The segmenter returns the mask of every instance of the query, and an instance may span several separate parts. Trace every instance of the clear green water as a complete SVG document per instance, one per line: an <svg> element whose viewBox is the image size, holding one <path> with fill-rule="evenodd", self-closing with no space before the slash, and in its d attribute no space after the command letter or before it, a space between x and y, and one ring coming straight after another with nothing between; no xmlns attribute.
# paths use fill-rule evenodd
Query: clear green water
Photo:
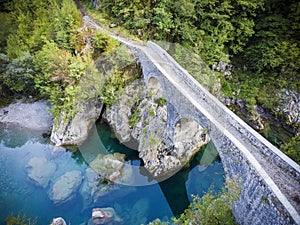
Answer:
<svg viewBox="0 0 300 225"><path fill-rule="evenodd" d="M38 224L42 225L49 224L52 218L60 216L64 217L67 223L73 225L84 224L90 219L92 207L113 207L118 215L122 218L124 224L144 224L157 218L167 220L183 211L189 203L191 194L203 195L212 186L214 191L219 192L224 183L224 171L219 158L214 156L215 149L212 142L195 157L189 166L167 180L159 183L147 176L136 151L127 148L119 143L110 129L107 125L100 123L91 133L86 143L80 147L78 151L74 153L63 148L58 148L47 143L48 139L43 138L39 132L33 132L13 127L0 127L0 213L0 224L5 224L5 218L11 214L24 213L29 217L38 217ZM78 170L85 176L89 161L100 152L108 153L119 152L126 154L126 165L131 166L136 174L132 184L116 184L108 187L108 191L97 202L87 201L90 196L84 196L81 187L75 193L72 199L61 205L56 205L48 198L55 181L67 171ZM34 157L44 157L49 161L55 163L57 167L50 180L49 185L45 188L38 186L28 179L28 169L25 165Z"/></svg>

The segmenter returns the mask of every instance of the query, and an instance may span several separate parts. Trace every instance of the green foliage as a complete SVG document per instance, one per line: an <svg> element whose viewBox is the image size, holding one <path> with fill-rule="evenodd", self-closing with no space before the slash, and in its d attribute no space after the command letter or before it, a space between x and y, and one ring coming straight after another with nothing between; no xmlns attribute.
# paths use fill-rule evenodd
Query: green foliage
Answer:
<svg viewBox="0 0 300 225"><path fill-rule="evenodd" d="M159 219L157 219L149 223L147 224L149 225L168 225L171 223L167 222L163 222Z"/></svg>
<svg viewBox="0 0 300 225"><path fill-rule="evenodd" d="M0 53L5 53L6 51L6 42L7 38L12 31L12 25L10 19L9 14L5 12L0 12L0 19L1 23L0 30Z"/></svg>
<svg viewBox="0 0 300 225"><path fill-rule="evenodd" d="M24 214L21 216L20 212L17 216L12 215L7 217L5 220L6 221L6 225L33 225L37 224L37 218L31 219L33 218L29 218Z"/></svg>
<svg viewBox="0 0 300 225"><path fill-rule="evenodd" d="M167 103L165 98L163 97L156 99L155 102L157 104L160 106L165 106Z"/></svg>
<svg viewBox="0 0 300 225"><path fill-rule="evenodd" d="M188 209L185 210L184 213L179 216L179 218L174 218L173 220L175 224L196 224L194 225L209 224L211 225L216 224L229 224L227 225L235 224L235 220L232 211L232 203L238 199L240 195L241 191L239 187L238 188L238 183L234 183L232 180L228 180L226 186L219 195L214 195L211 190L201 198L197 196L193 196L193 200Z"/></svg>
<svg viewBox="0 0 300 225"><path fill-rule="evenodd" d="M300 150L299 152L300 146L300 136L296 136L292 138L292 139L289 143L285 144L282 147L281 145L281 150L287 155L291 158L297 163L300 164Z"/></svg>
<svg viewBox="0 0 300 225"><path fill-rule="evenodd" d="M35 1L26 0L22 1L14 0L8 4L7 9L9 10L10 20L14 28L14 32L10 33L7 40L7 53L10 58L17 58L24 52L29 52L32 54L41 49L47 39L49 40L53 40L58 44L60 48L64 48L68 50L72 50L75 44L77 33L77 29L81 22L81 16L74 3L72 0L65 0L61 1L55 0L45 1L47 0Z"/></svg>
<svg viewBox="0 0 300 225"><path fill-rule="evenodd" d="M128 123L130 127L135 127L138 122L141 121L142 115L141 117L141 113L139 109L135 109L128 120Z"/></svg>
<svg viewBox="0 0 300 225"><path fill-rule="evenodd" d="M97 67L105 76L105 82L103 87L101 90L100 96L101 101L109 106L113 104L117 99L120 95L126 85L130 83L136 79L141 76L141 68L136 63L133 59L129 51L123 45L113 51L105 55L101 58L96 61Z"/></svg>
<svg viewBox="0 0 300 225"><path fill-rule="evenodd" d="M111 38L109 35L104 33L97 30L93 36L92 45L93 43L94 53L93 52L94 58L95 58L99 57L102 53L111 51L117 47L118 47L120 43L116 40Z"/></svg>
<svg viewBox="0 0 300 225"><path fill-rule="evenodd" d="M235 53L241 52L246 45L249 39L254 33L254 20L258 8L262 7L263 0L248 1L232 0L204 0L200 1L192 0L179 0L173 1L169 0L153 1L148 0L144 1L137 0L131 1L124 0L120 1L111 1L105 0L100 3L99 9L102 13L106 13L114 22L121 24L128 29L137 31L141 30L144 38L163 40L178 42L186 46L187 45L193 47L194 51L200 54L210 66L219 61L228 61L230 51Z"/></svg>
<svg viewBox="0 0 300 225"><path fill-rule="evenodd" d="M9 62L7 57L6 59L4 55L3 56L2 60L4 61L3 67L1 70L1 79L4 85L5 85L12 91L20 93L22 92L28 94L28 95L33 94L35 93L34 86L34 80L33 78L36 73L34 63L34 57L29 54L28 52L24 52L19 58L13 59L13 60Z"/></svg>
<svg viewBox="0 0 300 225"><path fill-rule="evenodd" d="M245 100L248 108L251 110L255 104L261 105L276 116L281 116L274 110L278 104L278 92L284 89L291 89L300 92L299 75L300 61L299 63L300 51L300 42L298 37L300 16L299 9L299 3L296 1L282 1L273 0L264 2L264 10L259 10L254 26L255 36L253 36L243 50L243 54L237 54L232 58L236 68L232 77L222 82L222 90L225 95Z"/></svg>
<svg viewBox="0 0 300 225"><path fill-rule="evenodd" d="M35 85L39 89L42 96L47 98L52 104L52 111L54 116L58 116L63 109L69 112L75 111L73 109L75 98L76 92L76 88L81 78L85 73L88 66L88 62L83 61L86 59L76 56L72 56L68 51L59 48L55 42L51 41L46 43L43 47L42 50L36 53L35 64L38 69L39 73L34 77Z"/></svg>
<svg viewBox="0 0 300 225"><path fill-rule="evenodd" d="M54 38L55 42L58 44L59 48L62 48L67 50L70 51L74 50L76 43L76 37L78 36L78 32L77 30L81 23L81 14L72 0L61 0L63 1L58 1L57 7L55 13L56 14L54 20L53 26Z"/></svg>
<svg viewBox="0 0 300 225"><path fill-rule="evenodd" d="M148 110L150 111L148 112L150 117L154 117L155 115L155 110L152 108Z"/></svg>

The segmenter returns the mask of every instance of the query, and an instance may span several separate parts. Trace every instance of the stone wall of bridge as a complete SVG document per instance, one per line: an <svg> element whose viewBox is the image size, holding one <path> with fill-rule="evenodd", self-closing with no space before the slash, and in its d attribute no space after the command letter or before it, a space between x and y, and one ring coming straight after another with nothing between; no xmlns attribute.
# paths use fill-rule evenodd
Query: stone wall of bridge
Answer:
<svg viewBox="0 0 300 225"><path fill-rule="evenodd" d="M285 171L298 182L300 181L300 171L299 166L292 161L240 119L201 86L171 57L163 50L154 43L149 42L147 48L152 49L163 60L157 63L163 64L167 63L182 78L181 82L184 82L197 93L197 97L209 105L216 115L222 118L226 125L214 124L208 116L193 104L168 80L154 62L152 62L142 49L131 47L138 57L143 69L144 79L147 84L150 78L156 78L161 86L167 101L168 115L168 119L167 123L168 129L169 139L173 140L175 126L178 121L183 118L194 120L209 131L209 134L219 152L227 177L234 179L241 180L242 186L242 193L239 201L235 202L233 209L234 214L237 220L241 224L295 224L300 223L299 219L299 215L287 200L270 179L263 169L263 165L259 165L254 156L249 152L245 146L241 146L230 133L230 128L233 128L242 134L244 138L256 148L260 150L263 155L268 157L270 161L280 168Z"/></svg>

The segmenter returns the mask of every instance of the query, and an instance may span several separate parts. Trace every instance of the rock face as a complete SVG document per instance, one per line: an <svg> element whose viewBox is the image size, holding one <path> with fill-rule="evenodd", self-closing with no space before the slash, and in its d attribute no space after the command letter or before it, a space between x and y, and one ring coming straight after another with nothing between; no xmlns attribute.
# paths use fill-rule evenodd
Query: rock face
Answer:
<svg viewBox="0 0 300 225"><path fill-rule="evenodd" d="M183 167L190 160L193 155L199 151L201 147L209 142L209 138L203 131L199 124L193 121L184 120L178 121L178 128L175 129L175 139L170 142L166 123L167 119L167 112L166 101L159 83L150 79L148 89L145 85L143 81L139 80L126 87L124 92L116 103L104 114L104 118L111 124L119 140L128 146L139 151L139 156L143 159L146 169L155 177L167 177L172 175Z"/></svg>
<svg viewBox="0 0 300 225"><path fill-rule="evenodd" d="M32 103L22 103L20 100L19 102L12 104L7 107L0 109L0 122L5 123L9 123L21 126L22 127L30 129L35 130L47 131L51 129L52 123L53 118L52 117L47 109L51 107L46 101L40 101Z"/></svg>
<svg viewBox="0 0 300 225"><path fill-rule="evenodd" d="M47 160L46 158L42 157L33 157L35 158L31 158L26 166L27 169L28 167L28 178L36 184L41 187L46 188L47 187L52 176L56 170L56 164Z"/></svg>
<svg viewBox="0 0 300 225"><path fill-rule="evenodd" d="M57 179L57 180L54 184L50 193L50 198L54 203L55 204L62 204L72 199L73 198L81 183L83 178L80 171L72 170L74 171L71 171L67 172Z"/></svg>
<svg viewBox="0 0 300 225"><path fill-rule="evenodd" d="M133 149L138 150L138 138L136 134L134 135L132 131L132 127L129 125L129 121L132 116L133 112L138 105L141 100L147 97L147 93L145 85L143 80L137 80L126 87L123 93L119 98L116 104L113 104L109 109L109 113L107 110L103 116L113 128L116 135L120 142L124 144Z"/></svg>
<svg viewBox="0 0 300 225"><path fill-rule="evenodd" d="M300 135L300 94L294 91L287 90L279 93L279 98L280 98L278 106L275 111L277 111L285 117L286 121L286 123L292 125L295 131L296 135Z"/></svg>
<svg viewBox="0 0 300 225"><path fill-rule="evenodd" d="M244 118L242 118L256 130L261 130L265 129L265 125L266 121L271 120L278 121L277 117L281 118L278 120L284 125L288 125L296 135L300 135L300 94L294 91L288 90L282 90L275 97L279 99L277 106L273 109L275 110L277 115L271 114L267 111L273 111L269 109L264 109L263 107L255 105L252 112L248 111L244 100L240 100L235 98L224 97L220 100L228 106L235 105L237 106L240 113Z"/></svg>
<svg viewBox="0 0 300 225"><path fill-rule="evenodd" d="M88 136L89 131L99 117L103 108L103 104L98 102L98 100L91 100L81 104L77 106L77 112L72 120L69 115L65 115L65 112L62 112L60 121L53 126L51 137L51 141L57 146L66 145L78 145L85 141Z"/></svg>

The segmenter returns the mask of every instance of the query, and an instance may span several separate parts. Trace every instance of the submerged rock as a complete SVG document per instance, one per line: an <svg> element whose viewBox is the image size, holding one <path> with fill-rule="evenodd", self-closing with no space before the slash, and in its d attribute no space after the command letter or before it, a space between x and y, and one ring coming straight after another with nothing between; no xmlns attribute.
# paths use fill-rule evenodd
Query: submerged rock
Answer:
<svg viewBox="0 0 300 225"><path fill-rule="evenodd" d="M62 204L72 199L75 195L81 183L83 178L80 171L72 170L74 171L71 171L67 172L57 179L53 186L49 196L52 201L56 204Z"/></svg>
<svg viewBox="0 0 300 225"><path fill-rule="evenodd" d="M56 164L47 160L45 157L33 157L35 158L31 158L26 166L26 167L28 170L28 178L36 184L41 187L46 188L47 187L52 176L56 170Z"/></svg>
<svg viewBox="0 0 300 225"><path fill-rule="evenodd" d="M103 104L96 99L94 99L81 104L77 105L77 112L73 117L69 114L66 115L65 111L61 112L61 117L59 122L54 124L52 129L51 140L54 144L58 146L65 145L78 145L84 142L88 136L89 132L91 128L99 117L103 108Z"/></svg>
<svg viewBox="0 0 300 225"><path fill-rule="evenodd" d="M0 122L4 123L13 124L26 128L30 129L35 130L47 131L51 129L53 119L51 115L47 109L51 106L45 102L47 101L39 101L31 103L24 103L20 101L19 102L12 104L7 107L0 109Z"/></svg>
<svg viewBox="0 0 300 225"><path fill-rule="evenodd" d="M123 198L128 195L132 193L137 189L134 188L136 187L119 185L118 183L110 184L111 183L101 182L103 181L102 177L98 174L92 169L87 167L84 180L80 188L80 192L83 198L84 204L83 210L85 210L90 207L91 204L100 204L104 201L116 201L121 198ZM120 191L121 186L122 187L122 191Z"/></svg>
<svg viewBox="0 0 300 225"><path fill-rule="evenodd" d="M123 224L123 223L122 219L118 216L113 208L109 207L105 208L94 208L92 211L92 218L88 221L88 225L99 225L103 224L110 225L116 225Z"/></svg>
<svg viewBox="0 0 300 225"><path fill-rule="evenodd" d="M130 171L126 170L125 169L124 165L125 159L125 154L115 153L114 154L110 154L104 155L100 154L90 163L90 167L99 175L101 176L102 180L111 183L122 183L127 181L130 177Z"/></svg>

